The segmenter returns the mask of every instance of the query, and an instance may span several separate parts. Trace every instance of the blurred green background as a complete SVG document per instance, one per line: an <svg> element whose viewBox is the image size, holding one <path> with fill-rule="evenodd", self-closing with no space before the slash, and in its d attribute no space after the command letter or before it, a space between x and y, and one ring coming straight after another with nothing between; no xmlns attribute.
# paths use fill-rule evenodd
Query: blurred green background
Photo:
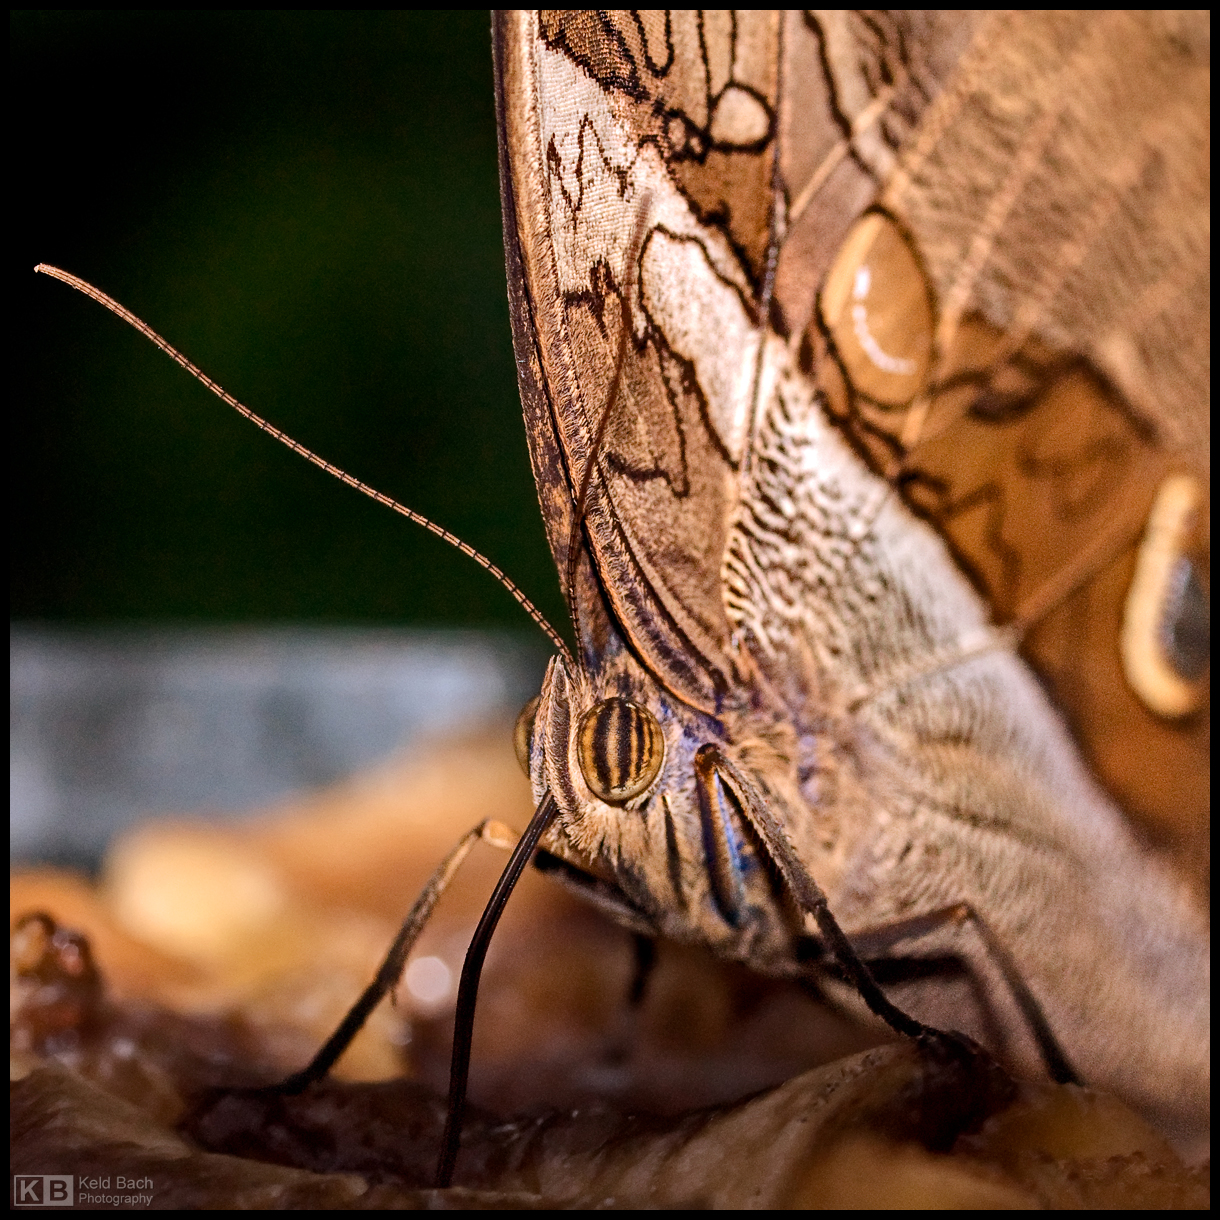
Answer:
<svg viewBox="0 0 1220 1220"><path fill-rule="evenodd" d="M62 285L31 273L36 261L52 262L95 282L144 318L241 400L332 462L452 529L502 565L557 623L565 618L532 484L515 380L500 227L488 14L15 12L11 14L13 247L10 297L14 304L12 617L66 623L131 621L377 623L530 627L527 619L483 571L436 540L317 471L237 417L125 325Z"/></svg>

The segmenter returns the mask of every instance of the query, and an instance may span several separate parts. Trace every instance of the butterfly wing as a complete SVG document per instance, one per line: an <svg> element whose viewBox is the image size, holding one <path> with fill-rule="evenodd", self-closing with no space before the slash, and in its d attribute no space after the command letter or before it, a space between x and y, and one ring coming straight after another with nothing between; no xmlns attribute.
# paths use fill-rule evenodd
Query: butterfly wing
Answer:
<svg viewBox="0 0 1220 1220"><path fill-rule="evenodd" d="M1161 632L1134 629L1144 598L1157 603L1168 591L1134 584L1141 541L1159 491L1174 477L1197 497L1193 529L1183 529L1177 571L1188 562L1202 594L1210 565L1206 526L1209 479L1209 22L1205 14L1061 13L990 15L976 29L952 76L892 158L871 158L873 202L901 224L928 279L935 305L929 366L921 391L905 404L879 400L865 375L853 384L852 337L815 307L817 290L798 249L812 247L825 225L821 215L798 214L781 251L777 291L792 325L803 330L811 361L820 342L837 348L838 360L817 362L832 373L847 370L831 400L845 429L878 470L897 472L906 500L941 531L1000 621L1027 628L1023 650L1065 710L1090 763L1124 807L1158 837L1179 837L1196 861L1206 860L1209 784L1205 606L1201 596L1173 622L1148 607ZM1176 693L1167 702L1138 681L1140 665L1163 666ZM1159 660L1173 627L1194 631L1198 649ZM794 37L826 40L826 34L798 21Z"/></svg>
<svg viewBox="0 0 1220 1220"><path fill-rule="evenodd" d="M1130 677L1121 642L1142 620L1145 650L1168 652L1191 633L1165 591L1205 585L1206 458L1190 450L1202 433L1206 223L1197 131L1207 32L1195 20L1132 15L585 13L501 14L495 24L506 242L517 357L539 495L581 646L584 678L547 680L539 713L549 736L532 750L534 789L551 788L586 860L597 856L656 926L767 968L796 968L783 905L768 886L764 856L819 882L853 936L965 904L997 936L1085 1075L1193 1125L1206 1120L1208 948L1199 914L1137 846L1087 772L1030 670L1005 649L1015 639L1074 718L1090 760L1134 813L1170 814L1181 791L1206 792L1204 671L1175 713L1109 695ZM611 689L626 653L668 699L662 800L605 809L587 795L575 765L574 718ZM955 1002L937 985L920 1016L957 1025ZM1146 568L1155 609L1141 620L1130 604ZM1157 779L1182 761L1190 777L1176 788ZM1191 329L1168 355L1154 336Z"/></svg>
<svg viewBox="0 0 1220 1220"><path fill-rule="evenodd" d="M572 568L591 587L567 590L583 652L594 663L605 647L601 603L652 670L673 692L708 709L731 684L725 649L728 631L719 584L719 564L732 503L734 458L704 416L685 361L652 334L638 291L638 252L628 248L651 181L666 172L654 142L622 136L642 123L650 101L640 69L659 55L673 84L689 88L689 55L678 63L664 36L649 49L646 22L624 14L517 14L496 17L505 209L515 340L524 375L527 427L553 551L562 574ZM569 564L572 507L587 480L579 542L589 564ZM619 396L597 454L592 449L623 347Z"/></svg>
<svg viewBox="0 0 1220 1220"><path fill-rule="evenodd" d="M579 585L567 592L586 662L595 665L615 629L674 695L707 711L732 698L734 678L721 565L753 434L754 367L718 365L737 319L707 303L698 334L657 320L692 284L688 261L702 258L739 297L741 318L767 321L796 350L852 444L942 533L998 620L1030 628L1023 652L1053 689L1095 768L1130 813L1197 846L1209 799L1204 679L1188 716L1158 716L1132 689L1117 648L1145 519L1166 474L1184 469L1209 486L1208 350L1207 19L1154 14L996 15L567 12L499 14L496 39L510 297L531 452L555 561ZM846 240L870 207L896 222L911 266L873 246L874 298L888 293L918 376L895 392L853 346L851 328L818 304ZM1207 583L1209 546L1197 527L1191 543L1201 581ZM927 283L927 317L910 304L912 278ZM644 247L630 248L644 210ZM583 492L580 528L572 528L573 505Z"/></svg>

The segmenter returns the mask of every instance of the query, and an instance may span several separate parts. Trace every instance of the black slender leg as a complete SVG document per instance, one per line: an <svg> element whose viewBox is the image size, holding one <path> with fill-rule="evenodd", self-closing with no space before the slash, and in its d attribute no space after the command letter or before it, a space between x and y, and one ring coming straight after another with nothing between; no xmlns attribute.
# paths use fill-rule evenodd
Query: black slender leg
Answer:
<svg viewBox="0 0 1220 1220"><path fill-rule="evenodd" d="M911 956L888 958L888 951L902 942L948 928L972 928L988 958L998 969L1036 1043L1050 1077L1060 1083L1081 1083L1052 1030L1039 1002L1026 982L1018 965L980 914L965 902L862 931L853 931L852 942L858 952L869 961L875 975L879 965L887 982L909 981L936 972L937 966L946 971L957 969L974 978L968 956L964 953L930 959Z"/></svg>

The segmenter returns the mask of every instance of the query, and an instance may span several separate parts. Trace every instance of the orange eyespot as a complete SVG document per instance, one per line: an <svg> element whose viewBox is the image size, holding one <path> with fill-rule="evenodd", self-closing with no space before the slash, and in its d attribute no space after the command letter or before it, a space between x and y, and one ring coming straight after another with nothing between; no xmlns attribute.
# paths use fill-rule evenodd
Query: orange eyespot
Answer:
<svg viewBox="0 0 1220 1220"><path fill-rule="evenodd" d="M523 770L528 777L530 773L530 760L533 734L540 696L534 696L523 707L516 720L513 733L513 742L516 756Z"/></svg>
<svg viewBox="0 0 1220 1220"><path fill-rule="evenodd" d="M598 798L610 804L623 804L647 790L660 772L665 757L665 742L659 723L648 710L624 698L613 697L600 702L583 716L579 725L577 745L580 766L587 785Z"/></svg>
<svg viewBox="0 0 1220 1220"><path fill-rule="evenodd" d="M872 211L860 219L846 237L827 276L818 302L821 314L854 389L886 408L906 405L922 388L931 363L934 316L930 290L922 269L905 235L887 215Z"/></svg>

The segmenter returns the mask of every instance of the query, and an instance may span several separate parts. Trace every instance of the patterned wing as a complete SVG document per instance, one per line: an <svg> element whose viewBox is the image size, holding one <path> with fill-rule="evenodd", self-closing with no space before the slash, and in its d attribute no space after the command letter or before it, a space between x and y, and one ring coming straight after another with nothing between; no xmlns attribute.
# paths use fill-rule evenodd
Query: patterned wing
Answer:
<svg viewBox="0 0 1220 1220"><path fill-rule="evenodd" d="M515 334L533 460L548 529L587 663L594 666L617 631L671 693L707 711L738 697L721 562L754 438L758 365L741 359L734 329L765 322L788 343L853 446L942 534L999 621L1024 631L1023 650L1067 712L1093 766L1132 814L1197 848L1207 823L1208 210L1207 154L1208 26L1206 16L1043 14L544 11L498 15L496 25L506 233ZM691 296L705 273L733 289L739 308ZM1139 665L1170 689L1168 704L1138 684ZM1141 541L1173 536L1160 560L1141 559Z"/></svg>
<svg viewBox="0 0 1220 1220"><path fill-rule="evenodd" d="M777 291L790 333L801 335L803 364L816 374L834 414L874 468L899 481L905 500L940 530L1000 621L1025 630L1023 651L1056 695L1096 771L1128 810L1158 837L1177 838L1196 864L1206 860L1209 795L1207 692L1209 545L1209 22L1206 14L1110 13L994 14L972 31L969 47L913 133L891 120L890 84L869 89L859 81L860 48L876 44L875 20L846 16L790 22L789 46L855 47L825 74L852 154L785 171L789 232L781 251ZM827 226L818 175L855 181L876 212L872 239L857 227L828 277L809 255ZM871 272L870 292L861 304L849 299L861 266ZM919 67L908 58L873 79L896 80ZM916 371L904 378L877 365L904 358ZM898 18L882 44L904 47ZM923 273L929 296L906 306ZM860 323L884 351L861 346ZM794 106L793 127L802 128L804 108Z"/></svg>

